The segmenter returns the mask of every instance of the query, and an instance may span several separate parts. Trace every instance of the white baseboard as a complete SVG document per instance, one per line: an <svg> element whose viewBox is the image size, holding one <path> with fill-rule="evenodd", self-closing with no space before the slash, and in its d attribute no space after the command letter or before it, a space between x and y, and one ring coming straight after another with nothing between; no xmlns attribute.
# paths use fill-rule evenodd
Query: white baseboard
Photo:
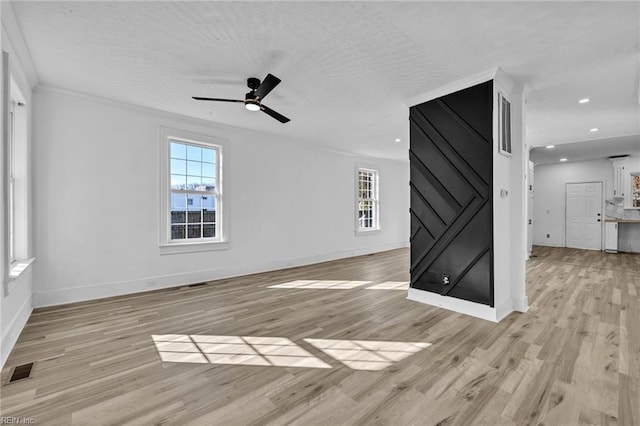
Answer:
<svg viewBox="0 0 640 426"><path fill-rule="evenodd" d="M513 312L513 303L512 298L508 298L501 302L495 305L496 318L496 322L499 322L512 312Z"/></svg>
<svg viewBox="0 0 640 426"><path fill-rule="evenodd" d="M624 249L618 249L616 253L625 253L636 254L640 254L640 250L633 251L635 250L632 249L628 249L622 250Z"/></svg>
<svg viewBox="0 0 640 426"><path fill-rule="evenodd" d="M528 297L524 296L523 298L512 299L512 306L514 311L525 313L528 311L529 307L528 301Z"/></svg>
<svg viewBox="0 0 640 426"><path fill-rule="evenodd" d="M35 292L33 296L34 307L44 307L91 300L181 286L215 280L276 270L341 259L401 248L409 247L408 241L404 241L363 248L339 251L310 256L278 260L247 265L241 265L169 275L146 277L141 279L106 283L90 286ZM155 285L150 285L151 281Z"/></svg>
<svg viewBox="0 0 640 426"><path fill-rule="evenodd" d="M561 247L559 248L565 247L564 243L542 243L534 242L533 245L536 246L555 247Z"/></svg>
<svg viewBox="0 0 640 426"><path fill-rule="evenodd" d="M17 341L30 316L33 309L32 306L32 297L27 297L22 304L12 319L6 327L1 337L0 354L0 368L4 367L4 365Z"/></svg>
<svg viewBox="0 0 640 426"><path fill-rule="evenodd" d="M497 323L513 311L512 302L510 298L498 304L493 308L487 305L477 303L455 298L417 289L409 288L407 299L419 302L483 319Z"/></svg>

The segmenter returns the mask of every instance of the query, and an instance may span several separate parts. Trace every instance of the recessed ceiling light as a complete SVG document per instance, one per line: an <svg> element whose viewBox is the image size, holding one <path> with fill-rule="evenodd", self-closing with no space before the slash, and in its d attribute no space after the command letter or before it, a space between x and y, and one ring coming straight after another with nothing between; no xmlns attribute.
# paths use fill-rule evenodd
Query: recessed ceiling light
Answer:
<svg viewBox="0 0 640 426"><path fill-rule="evenodd" d="M590 100L589 98L584 98L577 101L581 104L585 104L591 101Z"/></svg>
<svg viewBox="0 0 640 426"><path fill-rule="evenodd" d="M556 146L554 145L547 145L546 148L548 149L552 149Z"/></svg>
<svg viewBox="0 0 640 426"><path fill-rule="evenodd" d="M567 160L567 158L562 158L558 161L562 162L566 162Z"/></svg>
<svg viewBox="0 0 640 426"><path fill-rule="evenodd" d="M401 139L397 138L395 140L396 144L397 143L401 142Z"/></svg>
<svg viewBox="0 0 640 426"><path fill-rule="evenodd" d="M600 129L596 128L591 128L589 131L593 133L594 132L596 132Z"/></svg>

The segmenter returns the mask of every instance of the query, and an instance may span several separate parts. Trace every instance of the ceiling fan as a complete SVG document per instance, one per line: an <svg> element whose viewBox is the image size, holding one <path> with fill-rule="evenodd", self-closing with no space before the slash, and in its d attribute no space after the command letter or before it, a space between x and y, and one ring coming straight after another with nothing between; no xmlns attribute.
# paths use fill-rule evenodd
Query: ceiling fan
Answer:
<svg viewBox="0 0 640 426"><path fill-rule="evenodd" d="M197 97L192 98L196 100L212 101L231 102L244 103L246 109L253 111L262 111L274 118L282 123L290 122L290 119L262 104L261 102L281 81L280 79L269 73L262 82L257 78L252 77L247 79L247 86L252 90L246 94L244 100L237 100L217 98Z"/></svg>

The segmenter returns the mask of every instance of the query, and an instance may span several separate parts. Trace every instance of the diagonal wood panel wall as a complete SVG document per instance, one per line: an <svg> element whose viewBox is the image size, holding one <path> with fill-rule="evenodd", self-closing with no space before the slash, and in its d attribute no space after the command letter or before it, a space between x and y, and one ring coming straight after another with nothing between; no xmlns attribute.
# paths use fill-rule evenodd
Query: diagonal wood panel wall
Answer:
<svg viewBox="0 0 640 426"><path fill-rule="evenodd" d="M489 81L410 108L410 173L411 209L411 287L493 306L493 245L492 200L492 104L493 82ZM449 275L449 285L443 284L443 275Z"/></svg>

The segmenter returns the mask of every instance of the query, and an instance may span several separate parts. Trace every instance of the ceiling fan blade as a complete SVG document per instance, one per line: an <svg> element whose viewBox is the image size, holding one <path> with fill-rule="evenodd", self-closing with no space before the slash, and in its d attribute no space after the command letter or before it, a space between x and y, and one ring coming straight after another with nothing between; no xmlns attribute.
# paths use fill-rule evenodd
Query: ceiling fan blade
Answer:
<svg viewBox="0 0 640 426"><path fill-rule="evenodd" d="M197 97L191 97L195 100L212 101L232 102L235 102L244 103L244 100L236 100L217 98Z"/></svg>
<svg viewBox="0 0 640 426"><path fill-rule="evenodd" d="M281 81L280 79L276 77L269 73L265 78L260 85L256 90L256 94L260 99L264 99Z"/></svg>
<svg viewBox="0 0 640 426"><path fill-rule="evenodd" d="M290 121L290 119L275 111L264 105L261 105L261 110L270 116L274 118L282 123L285 123Z"/></svg>

